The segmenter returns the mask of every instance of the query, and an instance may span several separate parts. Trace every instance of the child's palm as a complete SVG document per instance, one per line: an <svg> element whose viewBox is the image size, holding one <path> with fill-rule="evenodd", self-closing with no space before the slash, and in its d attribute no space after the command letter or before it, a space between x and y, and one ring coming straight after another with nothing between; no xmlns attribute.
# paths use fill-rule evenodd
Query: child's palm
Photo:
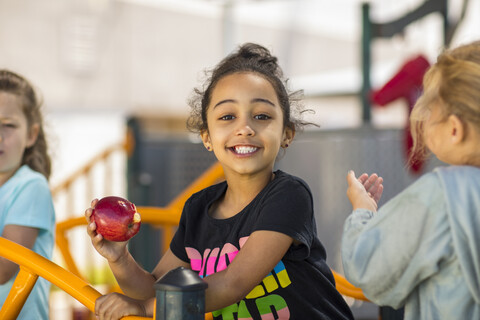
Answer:
<svg viewBox="0 0 480 320"><path fill-rule="evenodd" d="M363 174L357 179L354 172L350 171L347 176L348 187L347 191L347 195L354 209L362 208L367 209L372 211L376 211L378 202L382 196L383 190L383 179L377 175L373 174L369 176L365 173Z"/></svg>

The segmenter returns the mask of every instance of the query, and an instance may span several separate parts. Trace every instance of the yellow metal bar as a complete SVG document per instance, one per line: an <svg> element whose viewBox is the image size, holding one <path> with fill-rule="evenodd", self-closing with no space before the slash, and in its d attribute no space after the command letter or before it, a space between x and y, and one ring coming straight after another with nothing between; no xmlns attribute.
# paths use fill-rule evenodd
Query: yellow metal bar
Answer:
<svg viewBox="0 0 480 320"><path fill-rule="evenodd" d="M12 261L21 267L20 278L16 279L18 287L26 288L21 292L23 289L13 289L21 293L17 295L17 299L10 299L9 303L3 305L1 312L7 312L2 309L20 310L22 306L18 306L22 301L25 293L28 297L29 291L35 282L37 277L40 276L58 287L70 295L81 303L91 311L94 312L95 300L102 295L82 279L29 249L7 239L0 237L0 256ZM152 319L150 318L129 316L121 319L129 320ZM20 284L23 280L27 284ZM2 319L8 319L5 317L0 317Z"/></svg>
<svg viewBox="0 0 480 320"><path fill-rule="evenodd" d="M20 312L25 302L33 288L38 278L38 275L34 274L24 267L20 267L20 271L19 271L10 291L0 311L0 319L16 319Z"/></svg>
<svg viewBox="0 0 480 320"><path fill-rule="evenodd" d="M125 150L125 143L122 142L114 145L108 148L92 159L83 167L76 171L67 179L51 189L51 192L54 197L63 190L67 190L73 182L82 177L92 169L98 162L103 161L107 158L114 152L118 150Z"/></svg>
<svg viewBox="0 0 480 320"><path fill-rule="evenodd" d="M219 162L217 162L212 166L200 176L188 187L179 195L171 201L168 207L174 209L172 208L182 209L184 204L187 200L192 194L205 188L223 179L224 179L224 174L223 169Z"/></svg>

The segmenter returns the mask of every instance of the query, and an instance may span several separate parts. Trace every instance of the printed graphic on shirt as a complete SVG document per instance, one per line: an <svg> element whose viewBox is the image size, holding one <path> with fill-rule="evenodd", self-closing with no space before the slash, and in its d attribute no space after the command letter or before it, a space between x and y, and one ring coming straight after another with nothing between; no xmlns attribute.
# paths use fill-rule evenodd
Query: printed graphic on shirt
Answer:
<svg viewBox="0 0 480 320"><path fill-rule="evenodd" d="M261 284L257 285L246 297L244 300L222 309L212 312L214 319L229 320L242 320L253 319L245 301L254 300L254 304L249 303L250 309L253 304L260 315L262 320L276 319L285 320L290 318L290 312L286 302L280 295L274 293L277 289L289 286L291 282L285 267L281 260L275 267L273 271L264 278ZM232 244L228 243L221 248L206 249L202 255L196 248L187 247L186 251L191 263L192 270L197 271L202 278L225 269L233 260L240 250ZM249 237L239 239L240 249Z"/></svg>

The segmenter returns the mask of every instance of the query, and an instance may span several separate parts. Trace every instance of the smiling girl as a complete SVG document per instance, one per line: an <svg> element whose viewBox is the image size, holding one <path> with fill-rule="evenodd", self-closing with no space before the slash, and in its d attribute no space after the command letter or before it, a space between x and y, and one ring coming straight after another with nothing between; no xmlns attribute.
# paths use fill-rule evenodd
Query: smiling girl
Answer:
<svg viewBox="0 0 480 320"><path fill-rule="evenodd" d="M206 292L206 310L212 312L214 319L299 319L354 319L343 298L336 289L333 276L326 262L325 250L317 237L312 195L308 186L303 180L278 170L274 172L274 164L279 151L291 145L296 131L304 124L293 116L293 95L288 93L276 58L264 47L254 44L245 44L222 61L213 71L204 88L195 90L195 97L191 100L192 114L188 123L190 129L199 133L206 149L214 154L223 167L226 180L194 194L185 204L178 229L167 252L151 274L140 268L125 248L126 244L109 243L96 233L94 223L89 224L88 231L97 250L106 257L123 291L128 297L113 293L99 298L96 303L96 314L101 319L117 319L124 315L152 313L155 280L180 265L198 272L208 285ZM85 213L88 220L92 212L89 208Z"/></svg>

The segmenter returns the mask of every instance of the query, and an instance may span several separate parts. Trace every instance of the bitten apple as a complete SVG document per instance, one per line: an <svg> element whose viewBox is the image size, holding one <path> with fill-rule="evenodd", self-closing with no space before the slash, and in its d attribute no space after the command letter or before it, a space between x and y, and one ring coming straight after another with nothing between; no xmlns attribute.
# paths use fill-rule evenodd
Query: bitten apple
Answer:
<svg viewBox="0 0 480 320"><path fill-rule="evenodd" d="M108 196L99 200L92 210L91 220L96 223L96 231L106 239L112 241L127 241L140 231L141 219L140 215L136 210L135 205L129 201L123 198L114 196Z"/></svg>

